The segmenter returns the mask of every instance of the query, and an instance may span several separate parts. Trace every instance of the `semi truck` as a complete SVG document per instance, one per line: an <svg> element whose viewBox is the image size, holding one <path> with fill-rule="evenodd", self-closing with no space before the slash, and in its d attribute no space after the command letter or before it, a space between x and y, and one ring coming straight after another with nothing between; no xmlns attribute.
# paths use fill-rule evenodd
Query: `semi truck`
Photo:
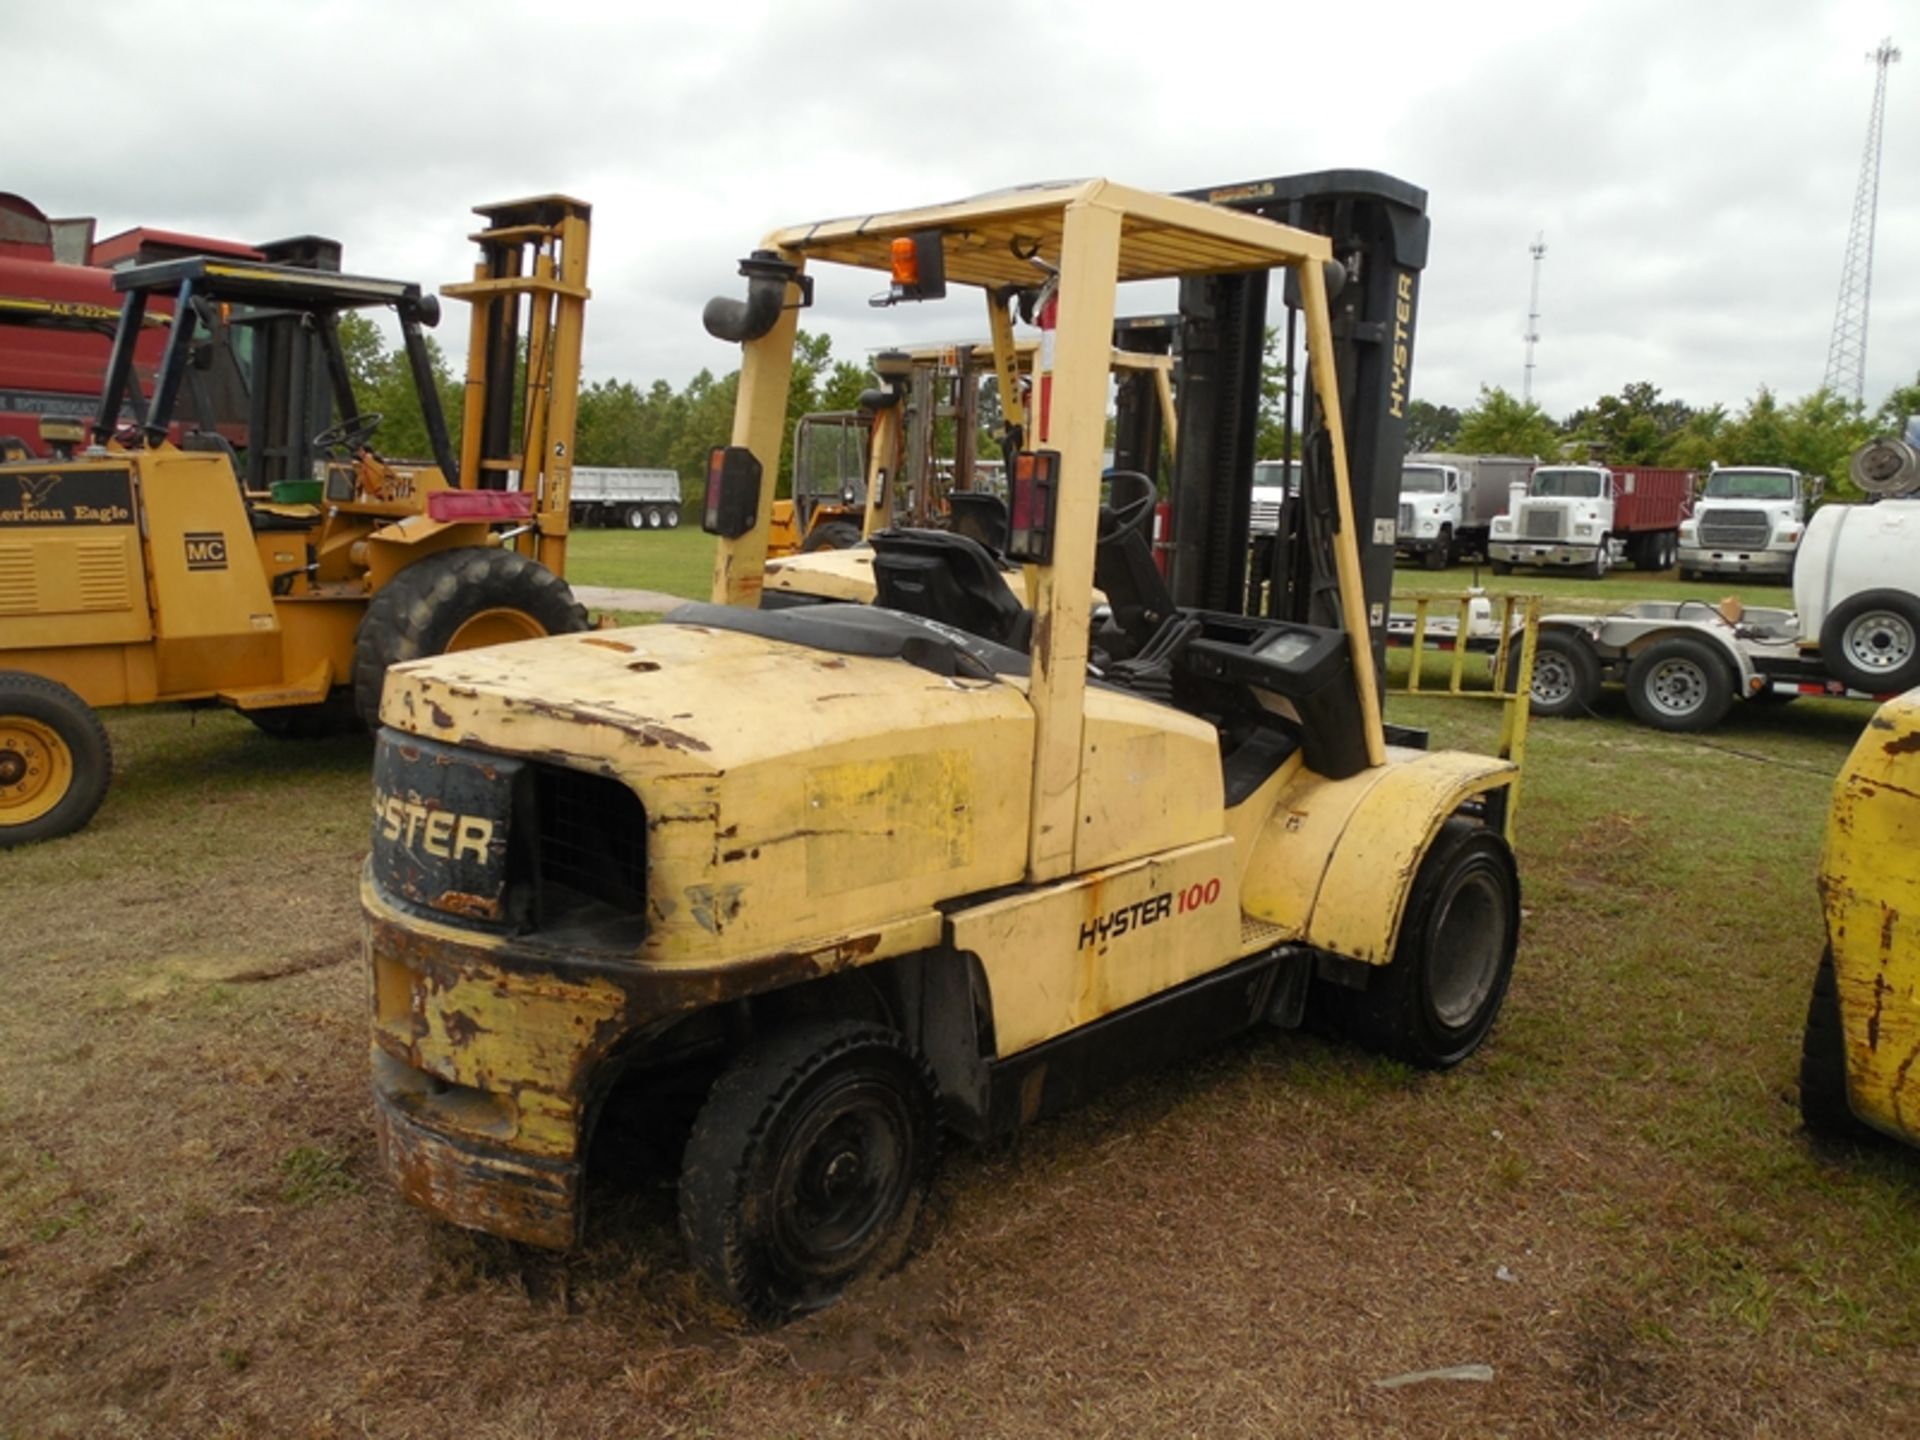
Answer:
<svg viewBox="0 0 1920 1440"><path fill-rule="evenodd" d="M1767 466L1713 467L1689 517L1680 526L1678 552L1679 577L1684 581L1722 573L1785 580L1791 576L1794 556L1805 530L1808 507L1822 485L1791 468Z"/></svg>
<svg viewBox="0 0 1920 1440"><path fill-rule="evenodd" d="M574 468L570 516L575 527L624 527L632 529L672 529L680 524L682 495L680 476L673 469L590 467Z"/></svg>
<svg viewBox="0 0 1920 1440"><path fill-rule="evenodd" d="M1513 493L1508 512L1492 520L1488 552L1495 574L1509 574L1516 565L1576 568L1589 578L1602 578L1618 557L1640 570L1662 571L1672 567L1678 556L1680 526L1689 512L1694 472L1676 469L1579 464L1538 466L1522 492Z"/></svg>
<svg viewBox="0 0 1920 1440"><path fill-rule="evenodd" d="M1403 467L1396 530L1396 553L1420 560L1428 570L1437 570L1466 557L1485 558L1493 519L1506 512L1512 489L1525 486L1538 461L1532 458L1429 453L1409 456Z"/></svg>
<svg viewBox="0 0 1920 1440"><path fill-rule="evenodd" d="M1552 615L1542 618L1531 681L1534 714L1573 715L1591 707L1605 683L1623 683L1634 715L1655 728L1686 732L1717 724L1736 700L1782 702L1804 695L1883 700L1920 684L1920 579L1912 562L1920 518L1920 450L1910 441L1882 438L1856 453L1851 473L1874 500L1862 505L1825 505L1809 521L1793 569L1794 609L1650 600L1631 603L1605 615Z"/></svg>

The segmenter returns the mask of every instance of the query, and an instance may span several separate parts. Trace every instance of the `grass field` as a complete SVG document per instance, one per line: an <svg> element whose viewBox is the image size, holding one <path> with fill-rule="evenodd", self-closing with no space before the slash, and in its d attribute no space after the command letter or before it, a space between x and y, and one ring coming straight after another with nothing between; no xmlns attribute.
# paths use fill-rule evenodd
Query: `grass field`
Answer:
<svg viewBox="0 0 1920 1440"><path fill-rule="evenodd" d="M1794 1081L1800 1026L1822 933L1812 877L1833 774L1868 712L1839 702L1806 702L1730 720L1705 743L1602 720L1534 723L1519 827L1526 932L1508 1008L1487 1049L1451 1075L1421 1076L1306 1035L1259 1035L1002 1143L950 1153L910 1264L823 1315L771 1334L744 1331L684 1267L665 1175L621 1167L596 1190L585 1249L553 1257L435 1226L388 1190L372 1143L355 887L366 840L366 742L275 743L228 714L160 710L112 715L116 787L91 830L1 859L0 1050L0 1436L532 1437L910 1435L1906 1434L1920 1421L1920 1154L1818 1150L1799 1132ZM1495 716L1484 704L1394 701L1394 718L1434 726L1438 743L1490 746ZM611 569L706 551L685 528L575 547ZM1493 1382L1374 1387L1383 1376L1473 1362L1492 1366ZM607 582L700 592L657 573Z"/></svg>

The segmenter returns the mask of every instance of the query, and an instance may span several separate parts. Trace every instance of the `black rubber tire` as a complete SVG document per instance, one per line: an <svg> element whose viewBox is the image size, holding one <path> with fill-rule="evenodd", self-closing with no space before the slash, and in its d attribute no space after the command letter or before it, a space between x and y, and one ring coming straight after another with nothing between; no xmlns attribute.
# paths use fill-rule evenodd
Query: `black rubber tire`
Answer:
<svg viewBox="0 0 1920 1440"><path fill-rule="evenodd" d="M1590 646L1574 633L1541 629L1536 638L1534 670L1530 685L1530 714L1560 719L1590 713L1597 701L1603 684L1599 663ZM1510 661L1509 686L1516 682L1519 656L1517 649Z"/></svg>
<svg viewBox="0 0 1920 1440"><path fill-rule="evenodd" d="M263 733L276 739L295 740L318 740L351 733L364 733L367 727L357 708L351 690L338 686L327 700L313 704L260 709L240 712Z"/></svg>
<svg viewBox="0 0 1920 1440"><path fill-rule="evenodd" d="M1370 974L1364 990L1316 982L1313 1008L1343 1036L1367 1048L1423 1069L1445 1069L1460 1063L1484 1042L1499 1014L1511 978L1520 924L1520 885L1511 850L1498 832L1459 818L1447 820L1420 863L1391 964ZM1460 977L1450 976L1435 961L1455 952L1463 934L1475 934L1480 951ZM1467 992L1448 1004L1435 991L1465 981Z"/></svg>
<svg viewBox="0 0 1920 1440"><path fill-rule="evenodd" d="M1628 668L1626 685L1629 704L1636 718L1653 729L1678 733L1707 730L1724 719L1735 698L1735 677L1731 664L1709 643L1683 634L1656 641L1634 658Z"/></svg>
<svg viewBox="0 0 1920 1440"><path fill-rule="evenodd" d="M1820 628L1821 657L1829 672L1853 689L1878 695L1902 692L1920 684L1920 597L1898 590L1882 589L1854 594L1834 607Z"/></svg>
<svg viewBox="0 0 1920 1440"><path fill-rule="evenodd" d="M51 679L25 672L0 671L0 735L6 734L9 720L17 717L51 733L66 752L72 770L65 793L49 808L31 819L9 822L9 804L0 799L0 850L70 835L85 827L97 811L109 788L112 772L111 742L96 712L71 689ZM3 762L7 774L29 762L17 757ZM24 767L18 782L28 780Z"/></svg>
<svg viewBox="0 0 1920 1440"><path fill-rule="evenodd" d="M939 1133L934 1080L925 1063L895 1030L865 1021L810 1021L768 1035L745 1049L713 1086L686 1146L679 1186L679 1227L689 1259L740 1309L763 1323L777 1324L829 1305L859 1276L891 1268L903 1258L936 1166ZM838 1170L838 1209L808 1217L797 1202L806 1195L825 1211ZM853 1185L841 1166L851 1157Z"/></svg>
<svg viewBox="0 0 1920 1440"><path fill-rule="evenodd" d="M1452 546L1451 531L1444 530L1437 545L1422 553L1422 567L1428 571L1444 570L1450 562Z"/></svg>
<svg viewBox="0 0 1920 1440"><path fill-rule="evenodd" d="M1679 580L1683 582L1695 582L1702 578L1701 572L1685 566L1681 566L1678 573Z"/></svg>
<svg viewBox="0 0 1920 1440"><path fill-rule="evenodd" d="M379 704L387 667L403 661L441 654L463 622L488 609L517 610L549 635L585 631L588 617L566 582L537 562L509 549L471 547L435 553L409 565L371 599L356 639L353 686L356 709L369 728L377 728Z"/></svg>
<svg viewBox="0 0 1920 1440"><path fill-rule="evenodd" d="M1822 953L1812 988L1804 1031L1799 1080L1799 1101L1804 1128L1823 1139L1863 1142L1876 1138L1878 1133L1855 1116L1849 1103L1844 1038L1831 948Z"/></svg>
<svg viewBox="0 0 1920 1440"><path fill-rule="evenodd" d="M648 529L659 529L664 527L664 520L662 512L658 507L648 505L645 509L645 524Z"/></svg>
<svg viewBox="0 0 1920 1440"><path fill-rule="evenodd" d="M823 523L809 533L802 546L803 553L812 553L817 551L849 549L859 545L862 539L860 527L849 521L836 520Z"/></svg>
<svg viewBox="0 0 1920 1440"><path fill-rule="evenodd" d="M1514 570L1514 566L1512 562L1496 560L1490 560L1489 564L1492 573L1496 576L1510 576Z"/></svg>
<svg viewBox="0 0 1920 1440"><path fill-rule="evenodd" d="M643 530L646 526L646 514L644 508L639 506L628 506L621 513L621 521L625 528L633 530Z"/></svg>
<svg viewBox="0 0 1920 1440"><path fill-rule="evenodd" d="M1583 578L1598 580L1606 577L1612 567L1611 542L1609 537L1603 536L1596 549L1594 557L1591 561L1578 568L1578 574Z"/></svg>
<svg viewBox="0 0 1920 1440"><path fill-rule="evenodd" d="M666 508L664 512L664 519L665 527L669 529L677 528L681 522L681 511L677 505Z"/></svg>

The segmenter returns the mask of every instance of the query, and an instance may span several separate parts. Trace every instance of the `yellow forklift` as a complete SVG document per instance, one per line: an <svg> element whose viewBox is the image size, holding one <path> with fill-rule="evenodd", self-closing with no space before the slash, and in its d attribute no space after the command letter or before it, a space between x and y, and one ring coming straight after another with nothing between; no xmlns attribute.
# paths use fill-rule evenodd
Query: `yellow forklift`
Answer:
<svg viewBox="0 0 1920 1440"><path fill-rule="evenodd" d="M1398 357L1353 297L1369 293L1326 236L1225 207L1089 180L774 231L742 264L747 298L711 301L706 328L744 350L732 443L711 453L702 516L718 543L712 597L647 626L409 663L391 673L375 751L372 850L363 877L376 1113L386 1171L406 1197L442 1219L545 1247L577 1243L590 1142L611 1095L703 1094L680 1169L680 1229L691 1258L735 1305L768 1322L816 1309L904 1252L944 1128L972 1140L1010 1131L1120 1076L1258 1025L1298 1026L1309 1013L1358 1042L1418 1066L1447 1068L1470 1056L1496 1023L1515 957L1521 892L1509 841L1519 769L1500 758L1421 749L1425 737L1383 722L1367 574L1392 575L1371 551L1377 475L1350 475L1350 447L1398 456L1385 379L1406 354L1413 307L1405 297ZM1010 467L1007 551L1032 577L1021 605L984 547L956 531L893 528L871 534L878 603L758 607L799 309L842 268L882 274L896 303L983 291L1004 366L1014 364L1008 310L1021 291L1045 291L1031 413ZM1129 282L1259 278L1258 304L1271 270L1285 271L1304 322L1315 407L1306 440L1305 510L1324 519L1300 550L1298 582L1262 591L1326 608L1328 619L1294 619L1173 604L1146 544L1153 488L1101 495L1116 290ZM1351 426L1342 414L1346 394L1378 397ZM1094 627L1095 575L1112 598L1110 618ZM1246 596L1244 548L1221 593ZM1344 333L1335 335L1328 291L1343 284ZM1219 410L1223 395L1197 380L1186 392ZM1382 254L1380 280L1412 275ZM1251 485L1251 463L1218 472Z"/></svg>
<svg viewBox="0 0 1920 1440"><path fill-rule="evenodd" d="M108 790L112 759L97 708L176 701L224 703L274 735L306 737L364 725L376 715L387 666L403 659L585 629L586 617L563 578L588 253L590 207L557 195L484 207L474 278L445 291L474 305L460 451L453 450L423 335L439 316L438 301L414 284L288 266L200 257L129 268L114 280L124 299L88 448L69 460L0 464L0 848L69 834L87 824ZM317 340L336 421L315 434L295 423L301 458L272 470L273 447L252 445L244 462L220 433L203 429L169 441L180 388L196 362L196 338L221 324L283 326L290 316ZM420 461L384 457L375 447L383 416L359 409L337 334L340 314L382 308L398 319L433 455ZM120 423L133 378L134 347L155 296L175 302L165 353L140 421ZM314 387L296 364L281 398L297 418ZM514 378L525 354L524 395Z"/></svg>

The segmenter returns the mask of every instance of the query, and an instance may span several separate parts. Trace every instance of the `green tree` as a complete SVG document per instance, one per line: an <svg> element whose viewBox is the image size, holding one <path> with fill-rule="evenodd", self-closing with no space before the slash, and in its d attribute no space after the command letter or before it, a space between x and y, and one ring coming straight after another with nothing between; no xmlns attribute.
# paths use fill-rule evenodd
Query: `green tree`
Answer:
<svg viewBox="0 0 1920 1440"><path fill-rule="evenodd" d="M1553 421L1538 405L1516 399L1502 388L1482 386L1476 404L1461 415L1455 442L1464 452L1479 454L1502 454L1548 458L1558 455L1561 437Z"/></svg>
<svg viewBox="0 0 1920 1440"><path fill-rule="evenodd" d="M1659 387L1643 381L1626 384L1618 394L1601 396L1594 405L1568 416L1564 427L1569 436L1588 445L1599 458L1616 465L1661 463L1675 438L1681 434L1693 412L1683 401L1662 399Z"/></svg>
<svg viewBox="0 0 1920 1440"><path fill-rule="evenodd" d="M1404 447L1407 454L1447 450L1455 444L1461 420L1460 412L1452 406L1436 405L1416 398L1408 403Z"/></svg>
<svg viewBox="0 0 1920 1440"><path fill-rule="evenodd" d="M1286 385L1288 368L1280 354L1280 336L1278 330L1270 326L1264 333L1258 426L1256 440L1256 458L1261 459L1298 458L1301 439L1295 429L1292 454L1286 454Z"/></svg>
<svg viewBox="0 0 1920 1440"><path fill-rule="evenodd" d="M1903 435L1907 419L1920 414L1920 375L1916 375L1915 382L1892 391L1874 416L1872 424L1875 435Z"/></svg>

